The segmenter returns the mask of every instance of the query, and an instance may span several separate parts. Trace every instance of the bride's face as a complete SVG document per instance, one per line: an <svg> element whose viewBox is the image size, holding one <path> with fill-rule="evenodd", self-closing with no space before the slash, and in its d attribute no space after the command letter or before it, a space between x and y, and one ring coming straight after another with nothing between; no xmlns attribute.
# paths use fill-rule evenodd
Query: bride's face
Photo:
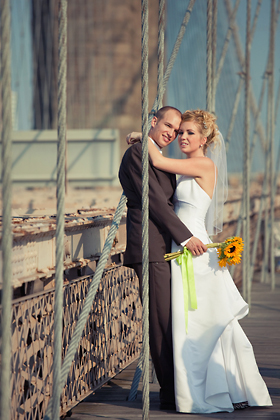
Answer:
<svg viewBox="0 0 280 420"><path fill-rule="evenodd" d="M206 142L206 138L202 136L197 126L194 122L190 121L186 121L181 124L179 129L178 136L178 140L179 146L182 152L188 155L192 156L196 156L203 155L203 149L202 145Z"/></svg>

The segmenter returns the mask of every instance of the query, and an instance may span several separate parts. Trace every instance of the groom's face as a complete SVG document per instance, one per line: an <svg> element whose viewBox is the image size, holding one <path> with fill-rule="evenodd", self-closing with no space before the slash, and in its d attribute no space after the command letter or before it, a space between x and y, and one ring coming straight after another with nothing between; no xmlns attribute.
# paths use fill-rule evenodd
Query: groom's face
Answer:
<svg viewBox="0 0 280 420"><path fill-rule="evenodd" d="M174 110L168 110L161 119L156 118L158 117L153 117L151 124L151 128L149 132L149 136L155 141L160 148L162 148L170 144L177 136L181 121L181 115Z"/></svg>

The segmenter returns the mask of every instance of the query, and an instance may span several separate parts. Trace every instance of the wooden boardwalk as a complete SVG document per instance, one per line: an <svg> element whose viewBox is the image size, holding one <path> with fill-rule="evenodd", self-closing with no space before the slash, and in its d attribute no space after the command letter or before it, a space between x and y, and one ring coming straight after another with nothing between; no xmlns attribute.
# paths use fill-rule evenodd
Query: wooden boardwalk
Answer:
<svg viewBox="0 0 280 420"><path fill-rule="evenodd" d="M252 344L260 371L268 387L274 406L270 408L249 408L231 413L205 414L180 414L173 411L165 411L159 410L158 385L150 383L150 419L186 419L190 418L195 420L208 418L215 419L242 419L275 420L280 420L280 276L278 272L275 291L271 291L270 284L253 283L252 306L249 316L242 320L241 324ZM107 384L72 409L71 420L93 420L108 419L121 420L142 419L141 389L143 384L140 383L136 401L132 402L126 401L135 371L136 363L133 363Z"/></svg>

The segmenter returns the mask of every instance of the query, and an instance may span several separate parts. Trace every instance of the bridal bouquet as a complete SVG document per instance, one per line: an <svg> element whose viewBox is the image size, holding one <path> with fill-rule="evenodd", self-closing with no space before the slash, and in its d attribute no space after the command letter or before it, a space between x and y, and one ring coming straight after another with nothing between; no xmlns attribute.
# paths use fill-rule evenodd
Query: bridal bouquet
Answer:
<svg viewBox="0 0 280 420"><path fill-rule="evenodd" d="M206 244L207 248L217 248L219 263L220 267L225 267L226 264L231 265L238 264L241 260L241 256L244 245L242 238L233 236L228 238L224 242L218 243L214 243ZM164 257L165 261L169 261L180 256L180 255L184 253L184 249L176 252L165 254Z"/></svg>

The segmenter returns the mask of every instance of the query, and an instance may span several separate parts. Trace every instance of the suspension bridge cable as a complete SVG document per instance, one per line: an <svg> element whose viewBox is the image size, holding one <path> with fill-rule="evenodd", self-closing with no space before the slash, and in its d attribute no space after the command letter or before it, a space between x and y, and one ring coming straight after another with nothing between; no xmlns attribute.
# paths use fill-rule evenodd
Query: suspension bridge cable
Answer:
<svg viewBox="0 0 280 420"><path fill-rule="evenodd" d="M261 276L261 282L268 282L268 265L269 255L268 257L269 247L270 236L269 225L269 211L267 205L265 206L264 225L264 245L263 260ZM269 99L267 102L267 119L266 123L267 127L267 142L265 152L265 172L264 176L268 178L270 173L269 170L271 162L270 161L271 156L270 149L271 129L271 125L269 121L269 115L271 111L271 102ZM264 185L263 193L264 199L268 205L269 186L269 180ZM269 54L269 69L270 67L271 54ZM270 88L270 80L269 83L269 90Z"/></svg>
<svg viewBox="0 0 280 420"><path fill-rule="evenodd" d="M123 193L118 205L107 237L103 249L94 275L91 283L81 312L78 320L66 354L62 364L60 384L60 390L59 394L61 394L63 388L66 382L78 345L92 305L98 287L107 261L121 220L127 199ZM52 397L51 397L43 420L51 420L51 415Z"/></svg>
<svg viewBox="0 0 280 420"><path fill-rule="evenodd" d="M250 54L251 40L250 33L251 11L251 0L247 0L246 29L246 44L245 67L245 110L244 133L244 145L243 168L243 208L244 212L243 221L244 250L243 265L243 273L242 290L244 299L247 299L249 306L250 306L251 293L250 292L251 284L249 280L250 278L250 268L249 264L250 260L250 183L249 164L250 142L250 98L249 94L250 84Z"/></svg>
<svg viewBox="0 0 280 420"><path fill-rule="evenodd" d="M60 0L59 5L59 20L58 53L58 137L57 160L57 214L56 237L56 259L55 282L54 322L54 345L53 368L53 385L52 420L59 420L60 416L60 389L61 367L62 341L63 297L64 250L64 218L65 196L65 163L66 141L66 86L67 64L67 0Z"/></svg>
<svg viewBox="0 0 280 420"><path fill-rule="evenodd" d="M262 127L259 121L260 109L260 105L257 109L251 88L250 90L250 99L251 105L256 121L256 129L258 130L263 147L265 148L265 142ZM259 0L255 14L254 20L251 31L251 37L252 37L256 27L256 23L259 12L260 6L262 2ZM242 63L243 59L239 40L236 33L236 27L235 30L235 41L239 58L240 63ZM277 22L279 13L279 8L280 2L278 2L278 9L275 15L275 22ZM251 151L253 151L256 136L255 132L254 135L251 147ZM262 280L264 277L264 269L267 264L264 264L262 272ZM228 7L229 11L231 11L229 1L225 1ZM253 248L253 257L256 253L255 246ZM260 234L259 233L257 228L256 235ZM268 239L266 236L265 242L267 243ZM265 179L264 181L264 187L266 184ZM251 271L251 278L252 276L252 269ZM262 200L265 198L262 196ZM228 144L229 139L227 139ZM264 195L267 196L267 194ZM267 214L267 208L266 211ZM249 285L250 288L250 282ZM265 84L265 79L264 82Z"/></svg>
<svg viewBox="0 0 280 420"><path fill-rule="evenodd" d="M206 75L206 110L212 112L212 108L213 100L212 101L213 93L213 82L212 69L213 71L212 62L212 36L213 32L212 30L213 20L212 16L213 10L213 0L207 0L207 38L206 36L207 44L207 52Z"/></svg>
<svg viewBox="0 0 280 420"><path fill-rule="evenodd" d="M225 141L226 151L228 151L233 130L235 121L237 115L240 98L244 81L243 79L244 75L240 73L240 77L237 90L236 93L234 103L232 110L230 121Z"/></svg>
<svg viewBox="0 0 280 420"><path fill-rule="evenodd" d="M266 158L265 163L264 177L263 184L263 190L264 192L261 197L256 229L253 245L251 260L251 269L250 280L252 283L254 270L255 261L257 253L258 242L260 234L263 210L265 202L268 198L268 189L269 163ZM270 67L270 55L269 55L264 78L262 85L260 97L259 101L258 112L256 118L255 125L257 125L259 121L262 104L264 97L265 89L268 76L271 72ZM275 208L274 207L274 203L276 191L275 185L275 181L277 178L277 167L274 172L274 176L271 177L272 182L271 191L271 209ZM279 14L274 11L271 17L272 26L274 26L273 30L275 35L276 27L278 23ZM254 130L254 133L251 145L251 149L250 153L251 157L251 166L252 164L252 157L255 145L257 134L257 130ZM275 107L276 111L274 118L272 117L273 124L275 125L278 106L278 96L277 98ZM267 211L267 206L265 209L265 219L266 221L268 216ZM265 270L262 270L262 281L264 281ZM268 238L265 236L265 244L268 239L269 243L270 234L268 234ZM274 51L274 47L270 44L270 51ZM271 249L271 258L274 257L274 248L272 253ZM280 99L280 82L278 94ZM272 268L270 272L274 273L274 268ZM273 98L270 104L273 105ZM267 127L269 131L272 127ZM272 139L274 139L274 134L272 134ZM268 137L267 142L271 141ZM272 263L274 266L274 258ZM274 244L270 246L273 248ZM259 0L258 5L261 3ZM273 279L271 283L273 284ZM280 5L279 1L278 6ZM278 159L275 161L278 162ZM263 259L266 261L266 258ZM262 265L265 267L265 264Z"/></svg>
<svg viewBox="0 0 280 420"><path fill-rule="evenodd" d="M275 288L275 241L274 237L275 217L274 210L275 206L274 187L274 152L275 122L274 115L275 111L274 102L274 73L275 53L274 55L275 45L275 0L271 0L271 14L270 37L271 65L270 85L269 94L269 99L271 102L270 124L271 126L271 136L270 143L271 141L270 151L271 155L270 160L271 163L270 168L270 189L271 193L270 202L270 263L271 283L271 287L273 291Z"/></svg>
<svg viewBox="0 0 280 420"><path fill-rule="evenodd" d="M12 184L11 172L12 162L12 140L11 136L12 132L11 101L11 67L10 44L11 19L10 18L10 4L9 0L1 0L1 7L1 75L2 97L2 201L3 205L2 216L2 272L3 278L1 302L2 307L1 326L1 402L0 414L2 419L9 420L11 415L11 397L10 393L11 375L11 341L12 287L11 283L12 273L12 239L11 216Z"/></svg>
<svg viewBox="0 0 280 420"><path fill-rule="evenodd" d="M148 111L148 0L142 0L141 3L142 8L141 15L141 91L142 113L142 131L143 135L142 148L142 276L143 280L142 284L143 288L143 322L142 326L143 342L143 381L142 404L142 419L147 420L149 417L149 194L148 153L149 112Z"/></svg>
<svg viewBox="0 0 280 420"><path fill-rule="evenodd" d="M267 117L267 128L268 142L266 152L267 168L270 168L269 172L270 178L270 217L267 206L265 209L265 245L263 262L261 280L263 282L267 282L269 274L269 260L270 262L270 277L272 290L275 286L275 279L274 240L274 199L275 201L274 192L274 126L275 128L274 107L274 45L275 29L278 21L274 17L279 15L275 13L275 0L271 0L270 38L269 45L269 61L267 69L267 73L269 81L268 86ZM267 195L269 190L267 185Z"/></svg>
<svg viewBox="0 0 280 420"><path fill-rule="evenodd" d="M263 81L260 95L258 109L257 108L257 113L255 117L255 121L254 124L257 128L258 123L259 125L259 121L261 114L262 106L265 93L265 91L267 80L267 70L266 73L263 79ZM253 133L253 137L251 143L250 152L250 156L251 166L252 164L254 149L256 144L257 136L258 136L257 129L255 128Z"/></svg>
<svg viewBox="0 0 280 420"><path fill-rule="evenodd" d="M163 91L160 89L163 83L164 71L164 42L165 20L165 0L159 0L158 23L158 45L157 49L158 55L157 53L158 58L157 85L157 94L158 102L157 106L159 110L163 105ZM152 362L152 382L157 384L157 378L154 366Z"/></svg>
<svg viewBox="0 0 280 420"><path fill-rule="evenodd" d="M137 395L138 386L142 375L143 365L143 348L142 346L140 355L138 361L138 362L134 375L128 398L128 401L133 401L136 399Z"/></svg>
<svg viewBox="0 0 280 420"><path fill-rule="evenodd" d="M190 0L182 23L179 32L174 46L169 60L167 65L166 68L162 85L160 88L160 96L155 99L152 109L152 113L158 110L159 106L158 107L160 97L163 97L163 95L166 89L167 83L169 79L170 75L180 47L187 25L188 24L193 7L196 0ZM152 118L152 116L150 113L149 122L150 122Z"/></svg>
<svg viewBox="0 0 280 420"><path fill-rule="evenodd" d="M242 45L240 40L239 33L237 26L233 23L233 37L236 49L237 57L239 62L242 69L244 68L245 59L244 54L242 49ZM255 118L255 116L257 111L257 107L255 97L252 90L250 85L249 93L250 99L250 107L252 112ZM265 145L266 137L263 126L261 123L257 128L260 136L260 139L262 143L263 149L265 149ZM231 4L230 0L224 0L226 8L228 12L229 16L231 16L232 12Z"/></svg>
<svg viewBox="0 0 280 420"><path fill-rule="evenodd" d="M261 230L262 217L263 213L264 202L266 198L263 193L261 196L257 222L255 234L254 238L251 259L251 264L250 281L252 284L253 278L255 261L257 254L258 243ZM265 77L262 86L259 102L258 113L256 117L255 125L257 125L262 107L262 104L264 96L267 77ZM257 136L257 132L255 128L254 132L250 150L250 167L251 169L253 159L252 158L254 150L256 140ZM263 186L262 188L264 192L267 190L268 174L268 168L265 168L264 174ZM265 165L267 163L265 160Z"/></svg>
<svg viewBox="0 0 280 420"><path fill-rule="evenodd" d="M258 0L258 3L256 8L253 22L251 32L251 39L253 39L255 31L258 18L260 10L261 4L262 4L262 0Z"/></svg>
<svg viewBox="0 0 280 420"><path fill-rule="evenodd" d="M212 103L211 108L214 113L215 111L215 107L216 89L217 85L215 76L216 72L216 62L217 42L217 28L218 8L218 0L213 0L213 6L212 27L212 88L213 92L212 97Z"/></svg>
<svg viewBox="0 0 280 420"><path fill-rule="evenodd" d="M280 143L278 147L278 152L276 160L275 174L274 177L274 184L273 189L274 187L274 193L276 196L277 187L277 183L278 173L280 166ZM274 124L276 124L277 120L278 111L280 103L280 80L279 80L277 97L275 105L275 116Z"/></svg>
<svg viewBox="0 0 280 420"><path fill-rule="evenodd" d="M196 0L190 0L182 23L174 46L168 63L166 69L162 83L158 83L158 87L157 96L155 99L152 109L152 111L149 116L149 125L153 116L153 112L158 110L162 100L167 84L170 74L179 50L190 16L193 6ZM132 401L136 399L139 382L141 378L144 358L142 353L144 352L142 347L137 367L134 376L129 395L128 400ZM163 14L162 8L164 4L159 4L159 22L162 24L163 20L161 17ZM158 67L159 71L161 68L159 65ZM159 43L163 41L159 41Z"/></svg>
<svg viewBox="0 0 280 420"><path fill-rule="evenodd" d="M231 38L233 26L236 16L240 1L241 0L236 0L235 6L233 11L229 19L229 25L225 39L220 59L218 64L217 71L215 77L215 84L217 85L220 78L221 73L224 63L229 44Z"/></svg>
<svg viewBox="0 0 280 420"><path fill-rule="evenodd" d="M158 62L157 85L157 96L158 100L157 105L157 109L161 108L163 103L163 95L164 93L162 89L164 73L164 41L165 19L165 0L159 0L158 24Z"/></svg>
<svg viewBox="0 0 280 420"><path fill-rule="evenodd" d="M237 40L235 23L236 13L238 9L239 3L240 0L237 0L235 4L234 10L232 11L229 3L225 0L227 7L228 5L229 22L230 22L228 31L225 40L220 60L218 65L217 76L217 84L220 77L222 68L224 63L225 55L233 31L235 35L235 41L238 47L239 55L239 59L242 68L242 72L240 74L240 79L237 90L228 131L226 139L226 150L228 150L234 125L235 120L237 113L239 102L241 97L241 93L244 81L244 71L243 73L244 61L244 57L242 58L241 48L239 44L239 40ZM256 26L257 21L259 16L260 7L262 3L262 0L259 0L256 8L254 18L250 35L252 40L255 32ZM256 133L257 131L262 142L263 148L265 143L264 135L261 136L263 133L261 124L257 116L258 114L258 109L256 112L255 117ZM243 61L240 61L242 59Z"/></svg>

